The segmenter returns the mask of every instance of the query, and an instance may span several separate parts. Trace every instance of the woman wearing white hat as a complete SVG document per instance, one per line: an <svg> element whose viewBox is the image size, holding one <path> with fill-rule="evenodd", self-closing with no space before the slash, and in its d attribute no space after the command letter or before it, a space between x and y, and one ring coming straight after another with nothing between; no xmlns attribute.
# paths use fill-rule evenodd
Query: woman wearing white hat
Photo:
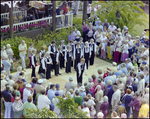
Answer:
<svg viewBox="0 0 150 119"><path fill-rule="evenodd" d="M30 87L31 89L31 85L30 84L26 84L26 87L23 91L23 103L27 102L27 100L28 96L32 96L33 98L33 93L35 92L31 92Z"/></svg>
<svg viewBox="0 0 150 119"><path fill-rule="evenodd" d="M12 48L11 50L11 45L9 44L7 44L7 47L6 52L10 61L11 61L11 66L10 70L13 70L13 56L14 54Z"/></svg>
<svg viewBox="0 0 150 119"><path fill-rule="evenodd" d="M123 42L126 44L123 44L122 51L123 49L122 53L121 60L123 62L125 62L125 59L128 58L128 49L129 45L128 47L128 41L127 40Z"/></svg>

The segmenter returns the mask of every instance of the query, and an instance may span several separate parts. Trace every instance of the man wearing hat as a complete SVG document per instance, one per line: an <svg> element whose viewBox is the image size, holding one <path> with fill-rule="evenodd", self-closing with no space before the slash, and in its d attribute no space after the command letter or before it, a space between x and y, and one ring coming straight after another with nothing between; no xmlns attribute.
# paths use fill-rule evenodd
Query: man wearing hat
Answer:
<svg viewBox="0 0 150 119"><path fill-rule="evenodd" d="M39 79L37 84L36 84L34 88L37 95L37 93L40 93L40 91L42 88L46 88L41 84L43 83L43 79Z"/></svg>
<svg viewBox="0 0 150 119"><path fill-rule="evenodd" d="M60 60L60 66L61 70L63 68L65 68L64 62L65 64L65 58L64 58L66 50L67 50L65 43L64 45L65 41L63 40L62 39L60 47L62 47L61 53L62 51L62 56Z"/></svg>
<svg viewBox="0 0 150 119"><path fill-rule="evenodd" d="M69 78L69 82L66 82L65 86L66 90L67 93L72 86L75 90L76 85L73 81L73 77L71 75Z"/></svg>
<svg viewBox="0 0 150 119"><path fill-rule="evenodd" d="M84 77L82 77L84 70L86 75L87 75L87 70L85 60L83 57L80 61L80 63L78 63L76 73L77 71L77 83L80 83L78 82L82 83L82 78Z"/></svg>
<svg viewBox="0 0 150 119"><path fill-rule="evenodd" d="M31 92L30 87L31 89L31 85L30 84L26 84L26 87L23 91L23 103L27 102L27 100L28 96L32 96L33 98L33 95L34 91Z"/></svg>
<svg viewBox="0 0 150 119"><path fill-rule="evenodd" d="M63 97L64 93L64 91L62 90L60 90L60 86L61 85L57 84L54 86L56 87L55 94L56 96L56 93L60 93L58 94Z"/></svg>
<svg viewBox="0 0 150 119"><path fill-rule="evenodd" d="M117 63L115 62L113 62L111 67L108 67L111 71L116 72L117 70Z"/></svg>

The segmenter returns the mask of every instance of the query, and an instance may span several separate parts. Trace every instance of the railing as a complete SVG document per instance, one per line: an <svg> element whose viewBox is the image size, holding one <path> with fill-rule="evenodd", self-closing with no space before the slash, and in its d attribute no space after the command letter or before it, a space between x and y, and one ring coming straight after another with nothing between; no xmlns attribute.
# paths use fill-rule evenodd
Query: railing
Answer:
<svg viewBox="0 0 150 119"><path fill-rule="evenodd" d="M19 29L19 27L25 27L26 25L39 24L37 23L44 21L42 22L46 21L49 25L52 24L52 17L45 17L47 18L36 19L38 20L33 20L25 22L17 23L13 24L13 28L16 28L17 32ZM68 14L66 15L68 18L68 25L65 26L67 28L68 27L72 26L73 24L73 14ZM65 16L63 15L57 15L56 18L56 22L58 18L61 18L64 25ZM9 25L4 25L6 26L1 26L1 30L3 30L9 28ZM62 25L57 25L56 23L56 29L62 29L60 28L65 27ZM35 28L37 27L39 26L35 26Z"/></svg>
<svg viewBox="0 0 150 119"><path fill-rule="evenodd" d="M27 11L14 11L13 13L13 17L17 17L18 19L19 16L26 17L27 15ZM3 25L8 24L9 17L9 13L4 13L0 15L2 16L1 17Z"/></svg>

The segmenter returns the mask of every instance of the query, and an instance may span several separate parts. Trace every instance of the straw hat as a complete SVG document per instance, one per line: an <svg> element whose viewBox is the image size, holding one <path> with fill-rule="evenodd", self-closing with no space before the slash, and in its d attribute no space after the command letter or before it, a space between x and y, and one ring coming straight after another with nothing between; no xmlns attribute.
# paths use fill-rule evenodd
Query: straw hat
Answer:
<svg viewBox="0 0 150 119"><path fill-rule="evenodd" d="M85 91L85 87L83 86L81 86L80 89L81 91Z"/></svg>
<svg viewBox="0 0 150 119"><path fill-rule="evenodd" d="M1 79L4 79L5 77L5 75L3 74L1 74Z"/></svg>

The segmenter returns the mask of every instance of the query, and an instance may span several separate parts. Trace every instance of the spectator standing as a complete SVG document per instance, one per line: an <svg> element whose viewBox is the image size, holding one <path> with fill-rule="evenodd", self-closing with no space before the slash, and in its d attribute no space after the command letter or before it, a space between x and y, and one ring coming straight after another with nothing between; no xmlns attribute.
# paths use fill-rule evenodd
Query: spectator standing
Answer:
<svg viewBox="0 0 150 119"><path fill-rule="evenodd" d="M89 27L86 23L87 22L83 21L82 29L83 33L83 42L87 41L86 31L90 28Z"/></svg>
<svg viewBox="0 0 150 119"><path fill-rule="evenodd" d="M8 85L6 88L2 93L2 99L4 103L5 109L5 113L4 118L11 118L11 108L12 104L11 99L10 87Z"/></svg>
<svg viewBox="0 0 150 119"><path fill-rule="evenodd" d="M77 90L75 91L75 95L74 100L76 104L77 102L78 106L80 106L82 105L83 97L81 96L79 96L79 91Z"/></svg>
<svg viewBox="0 0 150 119"><path fill-rule="evenodd" d="M64 14L65 16L64 25L67 26L68 24L68 16L65 15L68 13L69 12L67 3L65 3L63 9L62 7L63 12L63 16Z"/></svg>
<svg viewBox="0 0 150 119"><path fill-rule="evenodd" d="M112 33L117 27L114 25L114 22L111 22L111 25L107 28L111 30Z"/></svg>
<svg viewBox="0 0 150 119"><path fill-rule="evenodd" d="M21 102L20 97L16 97L15 100L15 101L12 105L12 106L14 113L14 118L21 118L23 114L23 111L24 107L22 101Z"/></svg>
<svg viewBox="0 0 150 119"><path fill-rule="evenodd" d="M73 33L73 34L75 37L75 41L78 42L80 41L81 34L79 30L75 29Z"/></svg>
<svg viewBox="0 0 150 119"><path fill-rule="evenodd" d="M50 87L49 91L48 89L48 93L47 96L48 94L48 98L51 102L50 105L50 109L54 111L54 105L52 101L55 96L55 85L53 83ZM39 101L39 100L38 99L38 101ZM42 103L41 102L41 104L42 104Z"/></svg>
<svg viewBox="0 0 150 119"><path fill-rule="evenodd" d="M149 105L146 104L146 99L142 98L141 103L142 104L140 109L139 112L139 118L146 118L149 111Z"/></svg>
<svg viewBox="0 0 150 119"><path fill-rule="evenodd" d="M12 72L13 68L13 56L14 54L12 48L11 50L11 45L9 44L7 44L7 47L6 52L8 56L8 58L11 64L11 67L10 69Z"/></svg>
<svg viewBox="0 0 150 119"><path fill-rule="evenodd" d="M22 40L22 42L19 46L19 55L22 61L22 67L25 72L26 70L25 67L26 69L25 59L26 55L27 45L26 45L24 40Z"/></svg>
<svg viewBox="0 0 150 119"><path fill-rule="evenodd" d="M23 101L24 103L27 102L28 95L29 96L33 97L33 94L34 92L30 90L31 86L30 84L26 84L26 87L23 91Z"/></svg>
<svg viewBox="0 0 150 119"><path fill-rule="evenodd" d="M106 26L106 30L107 30L109 26L109 22L108 24L107 19L104 20L106 21L102 24L104 29L104 26Z"/></svg>
<svg viewBox="0 0 150 119"><path fill-rule="evenodd" d="M87 9L87 18L89 18L91 13L91 8L92 10L91 5L92 4L88 4Z"/></svg>
<svg viewBox="0 0 150 119"><path fill-rule="evenodd" d="M11 64L9 60L8 59L8 55L5 55L3 56L4 60L3 61L4 69L8 74L9 75L10 74L10 70Z"/></svg>
<svg viewBox="0 0 150 119"><path fill-rule="evenodd" d="M24 107L23 111L23 115L27 115L26 114L25 108L26 109L36 110L37 108L36 107L32 102L32 96L28 96L27 100L28 101L24 103L23 106Z"/></svg>
<svg viewBox="0 0 150 119"><path fill-rule="evenodd" d="M73 77L71 75L69 78L69 82L66 82L65 86L66 90L67 93L72 86L75 90L76 85L73 81Z"/></svg>
<svg viewBox="0 0 150 119"><path fill-rule="evenodd" d="M120 116L124 113L126 113L125 107L123 105L122 107L122 102L120 101L119 100L118 105L115 111L116 111L119 117L122 117Z"/></svg>
<svg viewBox="0 0 150 119"><path fill-rule="evenodd" d="M103 102L100 106L100 110L102 110L103 115L104 113L104 118L106 118L108 111L109 104L108 101L108 97L106 96L103 97Z"/></svg>
<svg viewBox="0 0 150 119"><path fill-rule="evenodd" d="M34 47L33 43L30 43L30 47L28 49L28 57L30 61L29 66L31 69L31 60L32 50L34 49L33 45Z"/></svg>
<svg viewBox="0 0 150 119"><path fill-rule="evenodd" d="M41 90L41 94L43 95L39 95L38 99L38 103L37 107L41 110L45 107L48 109L50 109L51 100L45 95L46 92L44 88Z"/></svg>
<svg viewBox="0 0 150 119"><path fill-rule="evenodd" d="M131 117L135 118L138 118L140 108L141 104L140 97L138 92L135 92L134 96L135 96L131 101L129 105L131 108L132 106L133 116Z"/></svg>

